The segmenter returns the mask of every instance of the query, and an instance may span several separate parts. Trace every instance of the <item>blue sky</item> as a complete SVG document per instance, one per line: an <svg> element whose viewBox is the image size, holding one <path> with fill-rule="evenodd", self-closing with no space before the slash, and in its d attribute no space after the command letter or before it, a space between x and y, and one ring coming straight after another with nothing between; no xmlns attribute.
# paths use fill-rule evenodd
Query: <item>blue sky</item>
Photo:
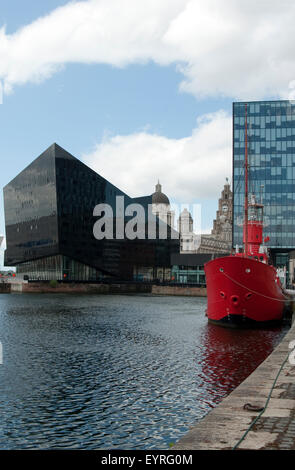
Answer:
<svg viewBox="0 0 295 470"><path fill-rule="evenodd" d="M289 96L295 76L293 65L280 67L279 58L285 45L276 36L283 23L286 38L293 41L294 7L284 1L279 15L275 1L269 0L269 14L265 17L263 9L251 0L247 9L242 1L209 0L205 3L198 0L126 1L124 13L118 0L87 0L71 3L59 0L3 0L0 12L0 28L5 27L0 35L0 81L4 89L3 102L0 106L1 167L0 178L1 188L51 144L56 142L133 196L152 193L158 177L172 202L202 202L202 226L206 230L211 227L217 208L217 200L227 175L231 178L231 112L233 100ZM266 80L269 55L277 62L278 71L272 70L271 79ZM241 61L242 42L235 48L238 39L243 40L246 27L248 38L244 61ZM3 199L0 195L0 233L4 233ZM265 40L271 45L276 37L276 46L268 49ZM127 170L122 169L122 160Z"/></svg>

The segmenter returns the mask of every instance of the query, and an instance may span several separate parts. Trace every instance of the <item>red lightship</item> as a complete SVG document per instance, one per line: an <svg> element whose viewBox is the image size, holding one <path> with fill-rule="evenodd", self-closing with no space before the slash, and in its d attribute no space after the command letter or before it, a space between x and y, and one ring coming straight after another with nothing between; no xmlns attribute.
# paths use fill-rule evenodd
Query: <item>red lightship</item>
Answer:
<svg viewBox="0 0 295 470"><path fill-rule="evenodd" d="M263 203L257 203L254 195L248 196L248 165L247 142L247 105L245 105L245 194L243 236L244 249L242 253L237 252L231 255L215 259L205 264L205 270L207 289L207 317L210 322L230 327L246 327L272 325L281 322L283 318L283 310L288 298L285 294L276 270L269 262L267 248L263 244Z"/></svg>

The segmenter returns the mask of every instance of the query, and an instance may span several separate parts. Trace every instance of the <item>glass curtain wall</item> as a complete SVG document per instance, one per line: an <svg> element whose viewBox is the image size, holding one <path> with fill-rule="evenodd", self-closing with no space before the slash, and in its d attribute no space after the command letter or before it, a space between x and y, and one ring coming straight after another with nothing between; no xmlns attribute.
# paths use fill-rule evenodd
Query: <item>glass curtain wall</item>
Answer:
<svg viewBox="0 0 295 470"><path fill-rule="evenodd" d="M28 262L23 263L17 266L17 273L28 277L29 280L40 280L45 281L49 280L80 281L95 281L102 279L103 275L94 268L62 255L55 255L57 256L48 257Z"/></svg>
<svg viewBox="0 0 295 470"><path fill-rule="evenodd" d="M280 250L284 249L288 250L295 247L295 113L295 103L288 101L264 101L262 102L251 102L247 104L248 153L250 166L249 171L249 194L252 192L263 201L266 226L264 230L264 236L269 236L270 240L268 244L270 248ZM245 103L233 103L233 199L234 203L233 226L233 243L241 246L243 242L242 237L242 224L244 205L244 170L245 148Z"/></svg>

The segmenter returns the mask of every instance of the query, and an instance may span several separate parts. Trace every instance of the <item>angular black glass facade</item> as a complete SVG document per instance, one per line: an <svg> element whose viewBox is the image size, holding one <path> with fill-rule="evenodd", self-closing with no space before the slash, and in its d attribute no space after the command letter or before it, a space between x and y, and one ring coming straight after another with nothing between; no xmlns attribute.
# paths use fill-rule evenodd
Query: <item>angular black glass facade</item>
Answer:
<svg viewBox="0 0 295 470"><path fill-rule="evenodd" d="M270 237L268 245L271 249L274 258L283 259L281 254L286 253L295 247L295 103L290 101L261 101L257 102L247 102L247 122L249 170L249 193L254 192L258 198L262 197L266 223L264 234ZM244 172L245 150L245 102L233 103L233 245L242 245L242 228L240 223L243 217L244 199ZM278 262L279 265L286 265L287 256L282 262Z"/></svg>
<svg viewBox="0 0 295 470"><path fill-rule="evenodd" d="M55 166L55 148L52 146L33 162L22 172L11 181L4 189L4 201L7 248L5 254L5 264L8 266L14 266L24 261L41 257L53 255L58 253L58 224Z"/></svg>
<svg viewBox="0 0 295 470"><path fill-rule="evenodd" d="M125 206L138 201L146 207L151 203L151 196L133 199L56 144L53 144L5 187L4 194L7 247L5 254L5 266L19 266L18 271L35 278L85 280L101 279L102 276L124 279L132 279L135 266L170 266L170 253L179 251L179 241L174 239L160 240L149 240L107 239L97 240L92 233L96 218L93 214L94 207L98 204L105 203L112 207L114 215L116 215L116 196L123 196ZM125 224L129 219L123 219Z"/></svg>

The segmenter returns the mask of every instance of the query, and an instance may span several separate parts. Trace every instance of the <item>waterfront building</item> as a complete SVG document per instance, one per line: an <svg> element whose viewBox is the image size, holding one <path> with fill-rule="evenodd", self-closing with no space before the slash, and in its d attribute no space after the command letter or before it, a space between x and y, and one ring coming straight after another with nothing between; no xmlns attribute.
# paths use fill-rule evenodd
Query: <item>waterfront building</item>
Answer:
<svg viewBox="0 0 295 470"><path fill-rule="evenodd" d="M200 253L212 253L210 254L218 253L229 254L232 250L231 244L228 242L212 235L213 234L202 234L201 237L201 244L197 252Z"/></svg>
<svg viewBox="0 0 295 470"><path fill-rule="evenodd" d="M178 230L180 234L180 253L230 253L232 248L232 192L227 179L218 202L218 209L216 213L216 218L213 222L213 229L211 230L211 234L201 234L201 236L194 233L193 229L194 221L189 211L185 208L181 213L178 220Z"/></svg>
<svg viewBox="0 0 295 470"><path fill-rule="evenodd" d="M180 215L178 219L177 224L178 231L180 235L180 253L197 253L197 240L198 238L193 229L193 219L190 213L187 208L184 208Z"/></svg>
<svg viewBox="0 0 295 470"><path fill-rule="evenodd" d="M243 246L242 224L244 205L244 170L245 148L245 104L247 104L247 126L249 170L249 193L253 192L263 201L266 226L263 233L270 238L268 244L272 260L276 267L286 268L288 276L290 269L290 253L295 247L295 103L291 101L283 101L261 101L239 102L233 103L233 245Z"/></svg>
<svg viewBox="0 0 295 470"><path fill-rule="evenodd" d="M218 209L216 213L216 218L213 222L213 229L211 230L211 234L202 234L201 239L201 244L198 252L203 253L220 253L227 254L231 252L232 248L232 219L233 215L232 208L232 193L227 177L225 184L218 202Z"/></svg>
<svg viewBox="0 0 295 470"><path fill-rule="evenodd" d="M205 263L211 260L212 256L213 255L207 254L186 253L188 254L181 253L183 254L174 254L171 256L172 276L171 278L174 283L181 284L194 284L205 287L206 285L204 266Z"/></svg>
<svg viewBox="0 0 295 470"><path fill-rule="evenodd" d="M227 177L226 179L226 184L225 184L218 202L218 209L216 214L216 218L213 222L213 228L211 232L212 235L215 239L222 240L228 243L230 249L232 246L232 193Z"/></svg>
<svg viewBox="0 0 295 470"><path fill-rule="evenodd" d="M162 192L162 186L158 180L158 182L155 187L155 191L152 195L152 213L154 214L161 220L166 224L167 224L171 227L174 227L174 211L171 211L169 198Z"/></svg>
<svg viewBox="0 0 295 470"><path fill-rule="evenodd" d="M182 253L178 254L171 254L171 279L173 283L180 284L193 284L199 286L206 287L206 281L204 269L204 265L211 260L224 255L225 254L203 253Z"/></svg>
<svg viewBox="0 0 295 470"><path fill-rule="evenodd" d="M53 144L10 182L4 189L4 200L7 248L5 252L5 266L17 266L17 272L31 279L48 280L50 279L92 281L109 278L114 279L132 280L137 271L150 269L155 277L159 269L170 269L170 254L179 251L179 240L171 237L171 229L167 230L167 239L147 239L149 216L147 207L152 204L152 195L133 199L80 161L58 145ZM116 238L99 240L94 237L93 230L97 218L93 213L95 206L102 203L107 204L112 208L115 219L111 221L121 220L124 229L129 219L125 215L124 208L131 203L141 203L145 209L145 239L127 239L124 235ZM123 213L117 214L116 196L124 197Z"/></svg>

